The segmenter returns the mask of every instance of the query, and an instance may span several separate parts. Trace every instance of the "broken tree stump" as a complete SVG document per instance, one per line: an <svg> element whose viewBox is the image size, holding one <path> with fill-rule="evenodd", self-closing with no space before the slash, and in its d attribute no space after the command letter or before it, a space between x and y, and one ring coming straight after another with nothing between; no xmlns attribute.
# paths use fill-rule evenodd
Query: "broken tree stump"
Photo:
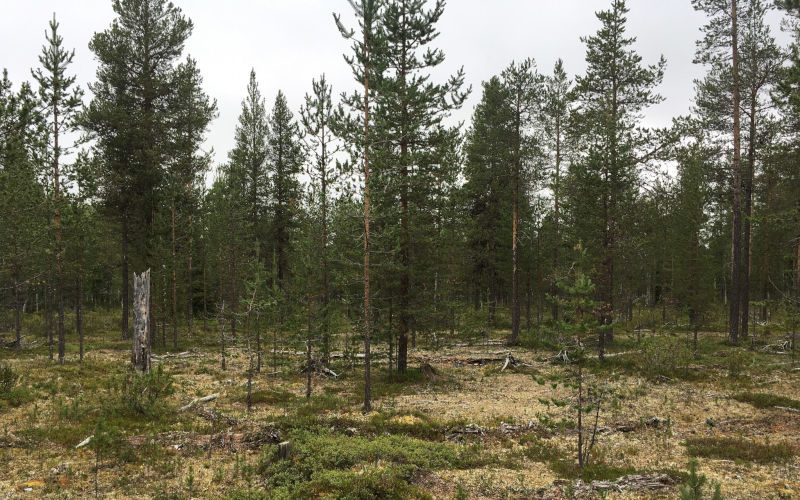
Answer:
<svg viewBox="0 0 800 500"><path fill-rule="evenodd" d="M142 372L148 372L151 366L150 351L148 336L150 313L150 268L138 275L134 274L133 326L132 363L135 369Z"/></svg>
<svg viewBox="0 0 800 500"><path fill-rule="evenodd" d="M280 460L288 460L291 456L291 441L284 441L278 444L279 450L278 455Z"/></svg>
<svg viewBox="0 0 800 500"><path fill-rule="evenodd" d="M435 382L437 375L437 371L428 363L426 362L421 364L421 371L424 376L431 382Z"/></svg>

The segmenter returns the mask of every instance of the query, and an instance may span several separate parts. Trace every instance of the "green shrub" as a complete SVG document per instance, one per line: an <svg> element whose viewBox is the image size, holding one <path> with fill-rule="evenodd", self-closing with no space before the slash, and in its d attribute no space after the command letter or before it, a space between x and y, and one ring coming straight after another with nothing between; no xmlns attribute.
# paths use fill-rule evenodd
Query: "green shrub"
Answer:
<svg viewBox="0 0 800 500"><path fill-rule="evenodd" d="M36 399L36 395L34 391L27 387L17 385L20 377L8 364L0 364L0 410L9 407L18 407Z"/></svg>
<svg viewBox="0 0 800 500"><path fill-rule="evenodd" d="M786 462L796 455L796 450L783 443L772 444L768 442L760 443L739 438L727 437L700 437L686 439L687 454L693 457L702 457L762 463L779 462Z"/></svg>
<svg viewBox="0 0 800 500"><path fill-rule="evenodd" d="M298 430L291 434L292 454L291 459L279 460L277 446L265 447L257 469L275 497L300 498L316 497L359 498L407 498L415 495L416 491L410 484L413 474L421 469L465 468L484 464L480 448L424 441L404 436L388 435L373 437L350 437L325 431L317 432Z"/></svg>
<svg viewBox="0 0 800 500"><path fill-rule="evenodd" d="M707 481L706 476L702 474L698 475L697 470L698 465L697 460L693 459L689 461L689 473L686 483L680 487L680 500L701 500L704 498L703 493L704 486ZM719 483L714 483L714 492L711 500L723 500L720 489Z"/></svg>
<svg viewBox="0 0 800 500"><path fill-rule="evenodd" d="M166 399L175 392L172 374L164 371L160 363L155 370L145 373L132 370L120 376L113 377L110 384L110 390L114 396L109 403L114 406L110 410L126 412L154 417L161 415L168 405Z"/></svg>
<svg viewBox="0 0 800 500"><path fill-rule="evenodd" d="M637 365L643 375L649 379L685 377L688 372L688 366L692 359L691 352L681 339L670 337L660 337L662 338L647 339L642 342L642 347L636 358Z"/></svg>
<svg viewBox="0 0 800 500"><path fill-rule="evenodd" d="M760 409L771 408L777 406L785 407L800 410L800 400L796 400L788 397L764 393L740 393L733 396L733 399L742 402L748 403Z"/></svg>
<svg viewBox="0 0 800 500"><path fill-rule="evenodd" d="M16 386L20 376L12 369L10 365L3 363L5 364L0 364L0 395L10 393Z"/></svg>
<svg viewBox="0 0 800 500"><path fill-rule="evenodd" d="M728 352L724 364L728 372L728 376L732 378L738 378L743 370L749 365L752 364L752 354L742 349L733 349Z"/></svg>

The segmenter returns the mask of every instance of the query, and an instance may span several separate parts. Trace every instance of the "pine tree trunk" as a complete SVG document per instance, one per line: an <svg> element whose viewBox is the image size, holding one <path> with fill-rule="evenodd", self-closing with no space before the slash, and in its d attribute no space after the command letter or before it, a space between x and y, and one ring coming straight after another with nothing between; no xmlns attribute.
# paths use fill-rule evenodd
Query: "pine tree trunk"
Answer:
<svg viewBox="0 0 800 500"><path fill-rule="evenodd" d="M83 319L83 270L80 269L77 277L76 294L76 302L75 306L76 312L76 329L79 340L79 359L82 363L84 356L84 342Z"/></svg>
<svg viewBox="0 0 800 500"><path fill-rule="evenodd" d="M733 186L732 261L729 312L729 341L734 344L738 344L739 336L739 309L741 302L739 295L741 290L742 222L742 173L741 168L740 111L739 69L737 0L732 0L731 5L732 33L732 48L733 110Z"/></svg>
<svg viewBox="0 0 800 500"><path fill-rule="evenodd" d="M755 164L756 118L755 119L756 107L755 99L757 98L755 88L751 88L750 97L749 136L747 157L747 171L743 179L743 190L744 204L742 250L742 274L740 286L741 332L742 337L746 338L748 334L749 314L750 288L751 256L752 246L751 221L753 206L753 188Z"/></svg>
<svg viewBox="0 0 800 500"><path fill-rule="evenodd" d="M173 198L171 206L171 252L172 256L171 291L172 304L171 311L172 315L171 319L172 325L172 334L173 348L176 352L178 349L178 338L177 315L177 282L176 267L177 269L176 254L175 225L175 202Z"/></svg>
<svg viewBox="0 0 800 500"><path fill-rule="evenodd" d="M451 337L455 335L455 315L456 293L455 254L455 225L454 221L451 221L450 242L450 292L449 315L449 328Z"/></svg>
<svg viewBox="0 0 800 500"><path fill-rule="evenodd" d="M553 190L554 206L554 236L553 259L553 280L551 293L553 300L551 307L551 312L553 323L557 322L559 317L558 288L558 274L559 262L560 240L560 173L561 151L561 123L560 117L556 119L555 128L556 143L555 156L555 173Z"/></svg>
<svg viewBox="0 0 800 500"><path fill-rule="evenodd" d="M192 186L190 182L189 189L189 205L188 224L187 229L189 236L188 240L187 259L188 260L187 267L187 337L191 337L193 333L193 309L194 305L193 270L193 263L192 259L193 255L193 248L192 209L191 200Z"/></svg>
<svg viewBox="0 0 800 500"><path fill-rule="evenodd" d="M54 360L53 317L53 306L52 301L53 297L51 295L50 282L52 278L52 270L45 286L45 306L46 324L48 344L49 358L50 362Z"/></svg>
<svg viewBox="0 0 800 500"><path fill-rule="evenodd" d="M122 264L121 268L122 280L121 289L122 295L122 340L127 340L129 337L128 323L129 313L129 280L128 257L127 247L128 245L128 225L127 214L123 212L122 219Z"/></svg>
<svg viewBox="0 0 800 500"><path fill-rule="evenodd" d="M16 346L16 350L21 350L22 346L21 334L22 324L22 306L20 290L21 286L19 273L19 269L15 266L14 275L14 322Z"/></svg>
<svg viewBox="0 0 800 500"><path fill-rule="evenodd" d="M206 279L207 259L206 239L203 237L203 249L202 272L202 285L203 315L203 331L208 331L207 318L208 318L207 301L207 283Z"/></svg>
<svg viewBox="0 0 800 500"><path fill-rule="evenodd" d="M370 228L370 177L369 154L369 113L370 109L369 98L369 66L365 64L364 73L364 227L365 231L364 236L364 320L365 374L364 405L363 410L365 414L371 411L371 358L370 354L371 330L371 318L372 314L370 298L370 257L371 253ZM368 43L368 35L365 30L364 37L365 51L367 60L369 60L370 50Z"/></svg>
<svg viewBox="0 0 800 500"><path fill-rule="evenodd" d="M520 147L518 143L514 168L513 191L512 240L512 295L511 300L512 304L512 328L510 340L510 344L515 344L519 341L520 320L519 279L518 229L519 207L519 184L520 168L519 161ZM520 143L519 135L521 132L517 122L517 142Z"/></svg>

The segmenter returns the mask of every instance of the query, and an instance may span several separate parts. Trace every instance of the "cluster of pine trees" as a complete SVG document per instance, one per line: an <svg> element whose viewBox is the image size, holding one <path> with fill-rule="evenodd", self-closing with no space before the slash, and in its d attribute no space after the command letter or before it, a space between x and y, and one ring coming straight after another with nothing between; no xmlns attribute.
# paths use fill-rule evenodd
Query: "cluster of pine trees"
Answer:
<svg viewBox="0 0 800 500"><path fill-rule="evenodd" d="M543 331L561 315L558 282L574 265L576 252L596 286L599 354L614 338L614 327L644 309L698 328L724 303L731 342L748 335L749 318L756 314L766 321L773 308L795 303L800 292L800 48L800 6L788 0L773 6L768 0L691 0L707 17L694 60L707 70L697 82L693 113L662 130L642 126L645 110L664 100L658 92L667 61L644 62L626 28L628 8L622 0L597 13L598 31L581 39L586 48L586 72L570 77L561 60L544 72L530 59L515 62L482 84L480 100L466 128L450 118L470 94L461 71L443 79L437 70L446 56L436 44L444 0L350 0L357 24L351 28L336 14L334 26L352 46L345 57L355 79L352 89L332 89L324 74L313 80L301 110L291 110L282 91L268 104L252 71L246 86L233 147L221 165L202 147L218 106L206 93L196 62L183 54L193 23L167 0L112 0L116 19L88 42L99 66L85 96L69 70L74 53L66 48L53 18L31 84L12 85L4 71L0 92L0 293L19 346L24 313L42 309L52 355L64 362L66 338L76 332L83 356L83 307L121 307L120 335L129 336L130 272L152 268L150 343L175 348L213 322L254 343L260 370L262 342L300 340L319 347L322 357L364 341L368 367L371 341L387 344L391 366L403 373L417 338L509 327L512 344ZM780 12L794 43L781 48L766 17Z"/></svg>

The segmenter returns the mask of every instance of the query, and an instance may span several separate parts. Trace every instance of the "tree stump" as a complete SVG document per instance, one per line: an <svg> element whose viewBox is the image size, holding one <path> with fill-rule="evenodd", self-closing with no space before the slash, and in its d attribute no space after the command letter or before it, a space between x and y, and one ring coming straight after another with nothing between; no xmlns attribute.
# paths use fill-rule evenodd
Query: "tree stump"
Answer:
<svg viewBox="0 0 800 500"><path fill-rule="evenodd" d="M280 460L288 460L291 456L291 441L284 441L279 444L279 451L278 455Z"/></svg>
<svg viewBox="0 0 800 500"><path fill-rule="evenodd" d="M150 311L150 268L137 276L134 272L133 324L133 328L132 363L135 369L144 372L148 372L151 366L150 355L150 348L148 340L148 335Z"/></svg>

